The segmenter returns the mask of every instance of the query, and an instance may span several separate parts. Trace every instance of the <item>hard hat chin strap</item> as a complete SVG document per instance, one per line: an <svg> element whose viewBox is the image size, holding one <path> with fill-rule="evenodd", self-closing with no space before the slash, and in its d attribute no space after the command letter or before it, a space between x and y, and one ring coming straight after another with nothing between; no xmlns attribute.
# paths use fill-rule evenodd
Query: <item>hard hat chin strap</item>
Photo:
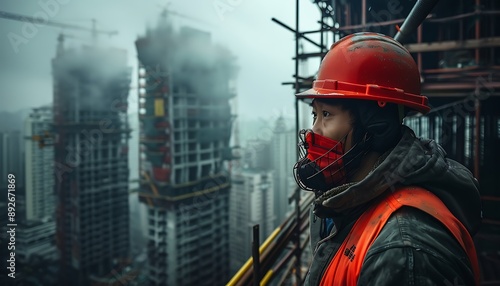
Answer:
<svg viewBox="0 0 500 286"><path fill-rule="evenodd" d="M318 195L330 189L340 185L345 184L358 168L364 154L366 154L366 147L369 140L365 137L362 141L356 144L349 150L345 151L343 146L347 137L353 130L349 131L342 139L338 141L316 134L310 130L302 130L299 134L302 141L299 146L301 153L301 159L294 165L294 176L298 185L304 190L313 191Z"/></svg>

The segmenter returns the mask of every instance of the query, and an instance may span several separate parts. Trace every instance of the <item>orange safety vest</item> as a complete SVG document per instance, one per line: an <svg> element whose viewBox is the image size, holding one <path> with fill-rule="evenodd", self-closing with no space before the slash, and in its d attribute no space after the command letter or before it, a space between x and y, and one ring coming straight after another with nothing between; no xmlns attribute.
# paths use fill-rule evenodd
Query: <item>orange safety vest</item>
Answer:
<svg viewBox="0 0 500 286"><path fill-rule="evenodd" d="M372 206L361 215L340 247L331 261L322 278L320 285L337 286L346 285L356 285L358 280L364 259L368 250L373 243L391 215L394 212L403 206L410 206L423 211L440 221L450 231L466 252L470 260L475 277L476 285L479 285L479 267L475 247L472 239L467 230L459 220L454 216L437 196L422 188L412 186L398 189L394 192L388 193L379 203Z"/></svg>

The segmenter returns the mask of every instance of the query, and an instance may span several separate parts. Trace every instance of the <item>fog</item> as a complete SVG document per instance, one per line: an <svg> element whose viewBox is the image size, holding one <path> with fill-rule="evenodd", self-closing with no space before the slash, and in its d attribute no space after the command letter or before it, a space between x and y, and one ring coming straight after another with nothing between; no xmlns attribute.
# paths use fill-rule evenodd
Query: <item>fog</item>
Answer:
<svg viewBox="0 0 500 286"><path fill-rule="evenodd" d="M185 0L181 1L149 1L115 0L109 1L87 0L59 0L17 1L1 1L0 11L44 19L69 25L64 28L0 18L0 86L0 131L15 130L23 131L23 122L32 108L52 104L53 98L52 60L56 57L59 36L64 33L64 48L78 50L87 45L120 49L126 53L126 66L130 67L130 89L128 95L129 124L132 129L130 144L130 179L138 177L138 85L137 81L138 63L135 41L159 25L163 9L170 11L166 17L178 32L184 25L209 33L211 43L223 48L235 57L237 98L232 113L237 115L239 128L239 144L244 146L248 140L270 138L275 121L280 116L286 117L290 128L294 123L294 91L292 87L281 82L293 82L295 45L293 33L271 21L274 17L291 27L295 26L295 1L278 0L274 1ZM302 31L318 29L319 9L309 1L300 1L300 27ZM79 101L100 106L110 106L103 102L96 102L91 98L103 98L95 94L100 89L94 85L87 85L89 97ZM319 60L309 60L307 64L301 64L301 75L315 71L319 65ZM195 49L197 55L184 54L192 60L209 59L212 52ZM90 31L94 19L97 30L119 32L112 36L102 33L93 38ZM315 52L317 48L304 41L304 52ZM68 26L87 27L88 31L72 28ZM319 43L319 37L308 36ZM101 74L110 69L103 66ZM208 57L201 56L202 51ZM301 116L309 116L303 112Z"/></svg>
<svg viewBox="0 0 500 286"><path fill-rule="evenodd" d="M293 117L293 91L290 85L282 86L282 82L293 80L294 66L294 34L271 21L272 16L294 28L295 23L295 1L246 1L210 0L162 1L101 1L93 0L87 1L65 0L15 1L10 0L0 3L0 11L48 19L52 21L91 28L93 18L99 30L118 31L117 35L111 36L100 34L94 41L89 31L40 25L0 18L0 83L2 87L0 94L0 111L17 112L52 103L52 88L51 61L56 54L57 38L60 33L65 33L65 44L66 48L77 47L86 44L93 44L123 49L127 52L128 65L132 68L131 87L129 95L129 113L137 114L137 58L134 42L139 36L145 35L147 28L156 27L161 11L166 8L172 12L168 15L176 28L187 25L210 33L212 42L225 47L237 58L237 64L239 68L237 80L238 108L237 113L241 119L265 119L284 112L284 116ZM319 9L309 1L301 1L301 30L318 29ZM311 61L310 71L318 68L319 61ZM305 44L305 49L315 50L310 44ZM3 116L2 120L12 120Z"/></svg>

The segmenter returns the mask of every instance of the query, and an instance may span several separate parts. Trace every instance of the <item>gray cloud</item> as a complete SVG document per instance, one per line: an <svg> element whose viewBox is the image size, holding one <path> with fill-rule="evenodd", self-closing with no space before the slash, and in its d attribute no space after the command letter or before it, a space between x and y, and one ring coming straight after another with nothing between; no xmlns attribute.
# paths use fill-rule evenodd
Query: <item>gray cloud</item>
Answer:
<svg viewBox="0 0 500 286"><path fill-rule="evenodd" d="M288 86L282 86L281 82L290 80L293 73L293 55L294 49L293 34L272 22L270 17L276 17L293 27L295 10L291 2L285 0L269 1L185 0L187 1L173 1L167 8L177 12L172 18L177 26L188 25L211 32L213 41L227 47L238 59L239 72L238 85L239 115L246 117L263 117L286 104L293 106L293 90ZM36 31L28 35L26 43L19 44L17 54L8 36L10 32L25 37L28 23L0 19L0 83L2 87L0 94L0 110L14 110L37 107L52 102L51 59L55 56L58 34L62 32L74 37L66 39L67 45L76 47L91 42L90 32L44 26L36 27ZM96 18L98 29L118 30L119 34L110 38L102 34L98 39L98 44L125 49L128 55L128 65L133 66L132 86L136 86L137 59L134 43L138 36L144 34L147 26L154 27L166 1L137 1L59 0L62 4L49 15L50 20L90 27L92 18ZM22 1L2 1L0 10L32 16L37 15L45 11L43 7L52 2L60 3L56 0ZM319 13L314 5L308 2L302 5L302 21L306 29L315 29ZM137 112L137 90L132 89L129 96L130 112ZM221 5L227 9L217 10L216 6Z"/></svg>

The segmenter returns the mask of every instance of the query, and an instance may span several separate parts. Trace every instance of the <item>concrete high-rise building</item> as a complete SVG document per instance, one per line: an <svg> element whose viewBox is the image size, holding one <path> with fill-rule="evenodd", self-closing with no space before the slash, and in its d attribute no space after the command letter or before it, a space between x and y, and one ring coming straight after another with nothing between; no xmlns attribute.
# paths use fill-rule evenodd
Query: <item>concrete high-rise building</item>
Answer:
<svg viewBox="0 0 500 286"><path fill-rule="evenodd" d="M245 168L266 170L270 170L272 166L271 155L271 142L267 140L255 139L246 142L246 146L243 150L243 154L241 160L242 163Z"/></svg>
<svg viewBox="0 0 500 286"><path fill-rule="evenodd" d="M235 274L241 267L252 255L253 226L259 223L259 239L261 243L271 234L274 228L275 220L274 214L273 171L267 170L245 169L247 170L241 170L232 175L231 185L230 206L230 256L231 274Z"/></svg>
<svg viewBox="0 0 500 286"><path fill-rule="evenodd" d="M296 132L292 129L288 128L285 120L283 117L279 117L276 121L274 129L273 136L271 143L271 150L272 168L274 171L274 186L275 190L274 197L274 208L276 219L276 226L283 222L289 213L293 209L289 202L289 198L297 186L293 177L293 167L296 161L297 146L296 145Z"/></svg>
<svg viewBox="0 0 500 286"><path fill-rule="evenodd" d="M8 175L11 174L15 176L15 191L14 195L16 196L16 222L22 222L25 218L24 182L24 173L23 164L24 166L22 143L22 135L21 131L13 129L8 129L8 131L0 131L0 191L6 191L3 193L7 194L8 179ZM2 200L7 202L7 195Z"/></svg>
<svg viewBox="0 0 500 286"><path fill-rule="evenodd" d="M17 239L16 242L16 255L19 262L27 264L34 259L42 259L48 263L54 263L58 256L55 241L55 237L56 227L55 220L47 218L43 220L34 220L24 221L18 224L19 228L16 234Z"/></svg>
<svg viewBox="0 0 500 286"><path fill-rule="evenodd" d="M55 218L54 177L54 143L52 131L53 116L52 107L47 106L34 109L25 122L25 163L26 185L25 191L26 209L26 220L40 220L46 218Z"/></svg>
<svg viewBox="0 0 500 286"><path fill-rule="evenodd" d="M61 270L61 283L65 285L87 285L113 272L117 264L129 256L129 226L128 185L129 176L128 157L128 139L130 135L127 114L127 100L129 89L131 69L127 65L127 58L125 50L87 46L76 49L64 49L60 41L57 54L52 63L54 83L53 115L55 140L54 147L56 181L55 186L57 201L57 243L60 254Z"/></svg>
<svg viewBox="0 0 500 286"><path fill-rule="evenodd" d="M7 186L7 174L13 174L16 178L16 187L20 187L24 184L23 179L24 176L22 166L22 150L21 146L22 142L21 136L22 136L20 131L4 131L0 133L0 182L2 186Z"/></svg>
<svg viewBox="0 0 500 286"><path fill-rule="evenodd" d="M51 105L39 108L35 108L25 121L25 138L24 142L25 146L25 170L26 178L24 195L20 198L23 203L24 219L17 235L18 239L18 255L19 261L27 263L35 257L49 261L57 259L57 252L55 244L55 233L56 229L55 218L54 173L54 153L52 129L53 115Z"/></svg>
<svg viewBox="0 0 500 286"><path fill-rule="evenodd" d="M229 179L222 161L230 155L229 143L233 116L228 101L235 96L234 81L236 74L233 57L226 49L212 44L209 33L185 27L176 32L169 23L165 12L158 26L136 41L140 68L139 75L140 165L140 201L148 205L148 285L223 285L229 280Z"/></svg>

